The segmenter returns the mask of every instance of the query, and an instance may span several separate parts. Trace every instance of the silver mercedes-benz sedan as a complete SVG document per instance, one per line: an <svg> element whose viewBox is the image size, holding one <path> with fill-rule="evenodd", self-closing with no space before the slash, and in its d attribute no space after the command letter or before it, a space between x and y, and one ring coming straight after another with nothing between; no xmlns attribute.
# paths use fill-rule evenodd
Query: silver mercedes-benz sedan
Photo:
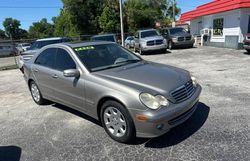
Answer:
<svg viewBox="0 0 250 161"><path fill-rule="evenodd" d="M196 109L201 91L201 87L196 80L188 71L174 67L146 61L124 48L115 43L107 42L87 42L83 43L70 43L49 45L43 48L29 61L24 64L24 76L28 84L33 99L38 105L43 104L48 100L68 106L87 114L100 121L108 135L115 140L121 142L130 142L136 137L143 137L150 138L159 136L165 133L174 127L182 123L190 117Z"/></svg>

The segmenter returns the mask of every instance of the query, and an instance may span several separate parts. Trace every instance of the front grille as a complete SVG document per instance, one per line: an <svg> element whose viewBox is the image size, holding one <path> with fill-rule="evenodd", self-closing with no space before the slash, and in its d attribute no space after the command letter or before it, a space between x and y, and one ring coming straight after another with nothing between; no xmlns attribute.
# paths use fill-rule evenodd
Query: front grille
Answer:
<svg viewBox="0 0 250 161"><path fill-rule="evenodd" d="M187 40L191 40L191 36L187 36L186 39Z"/></svg>
<svg viewBox="0 0 250 161"><path fill-rule="evenodd" d="M178 41L184 41L184 37L178 37Z"/></svg>
<svg viewBox="0 0 250 161"><path fill-rule="evenodd" d="M163 44L163 40L159 39L160 40L148 41L147 42L147 46L151 46Z"/></svg>
<svg viewBox="0 0 250 161"><path fill-rule="evenodd" d="M250 41L246 41L245 40L244 45L250 45Z"/></svg>
<svg viewBox="0 0 250 161"><path fill-rule="evenodd" d="M147 46L153 46L154 45L154 41L147 41Z"/></svg>
<svg viewBox="0 0 250 161"><path fill-rule="evenodd" d="M173 97L176 103L182 102L183 101L187 99L192 96L195 90L195 87L193 85L192 80L189 81L185 84L181 86L174 90L170 93L171 97Z"/></svg>

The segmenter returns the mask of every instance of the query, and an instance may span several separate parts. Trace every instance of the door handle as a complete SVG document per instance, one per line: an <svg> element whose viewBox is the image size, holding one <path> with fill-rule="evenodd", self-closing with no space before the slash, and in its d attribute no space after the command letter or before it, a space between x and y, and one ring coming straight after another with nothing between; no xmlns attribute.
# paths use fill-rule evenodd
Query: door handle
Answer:
<svg viewBox="0 0 250 161"><path fill-rule="evenodd" d="M51 76L54 78L57 79L59 77L55 74Z"/></svg>
<svg viewBox="0 0 250 161"><path fill-rule="evenodd" d="M37 72L38 72L38 69L35 69L32 71Z"/></svg>

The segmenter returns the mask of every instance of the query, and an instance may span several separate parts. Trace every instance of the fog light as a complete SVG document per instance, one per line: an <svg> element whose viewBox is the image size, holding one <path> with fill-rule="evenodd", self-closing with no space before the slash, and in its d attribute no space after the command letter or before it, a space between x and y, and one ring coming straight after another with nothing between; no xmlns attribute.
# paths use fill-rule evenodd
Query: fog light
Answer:
<svg viewBox="0 0 250 161"><path fill-rule="evenodd" d="M155 127L159 130L162 130L164 126L164 124L159 124Z"/></svg>

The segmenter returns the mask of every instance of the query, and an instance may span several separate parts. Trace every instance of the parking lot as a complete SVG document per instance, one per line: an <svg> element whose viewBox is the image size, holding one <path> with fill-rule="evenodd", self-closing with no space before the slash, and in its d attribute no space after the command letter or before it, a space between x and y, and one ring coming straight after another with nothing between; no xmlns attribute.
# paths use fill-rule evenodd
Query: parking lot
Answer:
<svg viewBox="0 0 250 161"><path fill-rule="evenodd" d="M8 156L13 160L46 160L50 161L59 160L126 160L130 161L135 160L173 160L177 161L196 160L210 161L211 160L243 160L250 161L250 118L250 56L242 50L237 50L207 47L200 47L189 49L177 49L167 53L159 54L156 53L143 56L144 59L160 63L174 65L188 70L197 77L199 82L203 88L198 108L192 117L181 125L173 129L166 134L160 137L152 139L139 139L132 145L128 145L115 142L108 136L98 122L83 114L64 106L57 104L43 106L39 106L34 103L29 92L21 73L17 70L0 71L0 161L5 161Z"/></svg>

